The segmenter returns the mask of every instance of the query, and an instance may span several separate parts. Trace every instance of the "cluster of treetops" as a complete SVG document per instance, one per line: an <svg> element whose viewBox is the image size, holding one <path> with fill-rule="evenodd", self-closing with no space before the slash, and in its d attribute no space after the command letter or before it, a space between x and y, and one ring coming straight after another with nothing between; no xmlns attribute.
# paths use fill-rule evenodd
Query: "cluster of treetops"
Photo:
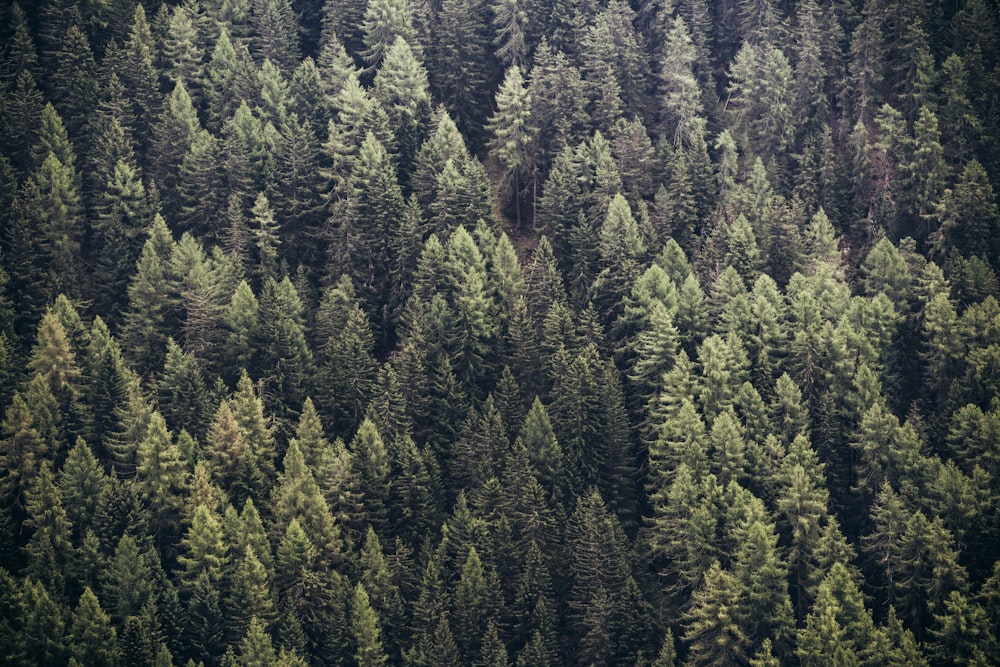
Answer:
<svg viewBox="0 0 1000 667"><path fill-rule="evenodd" d="M996 2L897 0L182 0L53 0L0 6L0 663L11 665L484 665L885 665L986 665L1000 662L1000 233L995 188L1000 171L1000 27Z"/></svg>

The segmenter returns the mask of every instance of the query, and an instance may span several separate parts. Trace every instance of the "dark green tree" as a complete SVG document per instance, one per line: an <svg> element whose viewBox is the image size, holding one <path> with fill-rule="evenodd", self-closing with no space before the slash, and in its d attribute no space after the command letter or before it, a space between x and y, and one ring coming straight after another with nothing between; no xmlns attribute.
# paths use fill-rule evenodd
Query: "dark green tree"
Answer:
<svg viewBox="0 0 1000 667"><path fill-rule="evenodd" d="M525 84L519 67L515 65L508 70L496 96L496 112L489 121L489 127L494 137L490 144L491 153L502 163L506 170L505 179L512 193L516 215L516 231L521 229L521 184L523 179L531 170L528 149L532 142L534 130L530 123L532 99Z"/></svg>
<svg viewBox="0 0 1000 667"><path fill-rule="evenodd" d="M706 572L702 586L692 594L690 609L684 614L685 628L683 639L689 646L688 664L724 665L745 659L750 646L742 623L747 610L741 605L742 585L739 580L720 566L716 560Z"/></svg>
<svg viewBox="0 0 1000 667"><path fill-rule="evenodd" d="M50 467L47 461L40 465L38 474L27 495L25 525L33 530L24 550L27 557L27 574L44 585L54 596L64 595L67 572L74 556L72 540L72 526L67 516Z"/></svg>
<svg viewBox="0 0 1000 667"><path fill-rule="evenodd" d="M68 636L71 660L75 659L81 665L112 666L118 664L119 654L116 637L116 629L111 625L111 620L101 607L98 599L89 587L85 587L70 621Z"/></svg>
<svg viewBox="0 0 1000 667"><path fill-rule="evenodd" d="M250 42L255 61L260 62L269 60L286 72L291 72L300 60L300 52L299 29L292 3L288 0L260 0L254 3L251 19L254 35Z"/></svg>
<svg viewBox="0 0 1000 667"><path fill-rule="evenodd" d="M351 608L351 629L356 647L355 658L359 667L376 667L388 664L388 658L383 648L381 640L381 632L378 614L370 605L369 597L363 585L359 582L355 588Z"/></svg>

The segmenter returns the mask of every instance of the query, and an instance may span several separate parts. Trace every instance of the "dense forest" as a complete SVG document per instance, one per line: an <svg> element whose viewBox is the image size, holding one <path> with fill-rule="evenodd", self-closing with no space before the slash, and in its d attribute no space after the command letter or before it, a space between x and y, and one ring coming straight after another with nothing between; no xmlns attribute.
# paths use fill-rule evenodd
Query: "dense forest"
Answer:
<svg viewBox="0 0 1000 667"><path fill-rule="evenodd" d="M0 655L3 665L377 666L1000 665L1000 214L1000 9L994 0L60 0L4 2L0 6Z"/></svg>

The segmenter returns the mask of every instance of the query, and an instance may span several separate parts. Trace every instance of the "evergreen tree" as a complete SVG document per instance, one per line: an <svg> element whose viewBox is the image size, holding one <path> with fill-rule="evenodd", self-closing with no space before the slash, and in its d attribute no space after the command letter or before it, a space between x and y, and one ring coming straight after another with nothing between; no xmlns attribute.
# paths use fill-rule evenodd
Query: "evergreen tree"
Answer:
<svg viewBox="0 0 1000 667"><path fill-rule="evenodd" d="M95 515L100 498L105 493L108 482L107 477L102 467L85 441L78 437L74 446L69 452L59 475L58 485L67 515L72 524L75 537L78 541L85 533Z"/></svg>
<svg viewBox="0 0 1000 667"><path fill-rule="evenodd" d="M741 625L746 611L741 605L741 584L734 576L723 569L716 560L706 572L702 586L692 596L692 605L684 617L686 627L683 639L688 642L690 651L688 659L689 664L728 664L745 658L749 641Z"/></svg>
<svg viewBox="0 0 1000 667"><path fill-rule="evenodd" d="M361 424L351 443L352 460L356 477L367 522L379 531L384 527L386 520L386 503L389 489L388 484L390 469L387 450L380 434L372 421L366 418Z"/></svg>
<svg viewBox="0 0 1000 667"><path fill-rule="evenodd" d="M33 530L25 548L27 559L27 574L44 585L53 595L62 596L66 585L65 577L74 556L72 541L71 526L55 484L51 468L46 461L40 465L38 475L27 495L26 509L27 517L25 524Z"/></svg>
<svg viewBox="0 0 1000 667"><path fill-rule="evenodd" d="M50 284L56 293L64 293L72 297L80 295L81 275L81 258L80 254L84 223L77 184L78 178L73 164L65 164L51 151L31 177L33 185L37 188L37 195L30 204L33 222L45 237L51 253Z"/></svg>
<svg viewBox="0 0 1000 667"><path fill-rule="evenodd" d="M290 426L289 422L297 416L297 411L311 391L313 380L311 370L313 355L305 337L302 300L289 278L285 277L280 282L269 278L264 285L259 304L261 365L262 375L261 381L266 390L266 395L274 398L273 408L277 416Z"/></svg>
<svg viewBox="0 0 1000 667"><path fill-rule="evenodd" d="M172 9L163 41L162 56L167 66L164 74L175 84L182 81L198 92L204 84L204 54L202 50L198 33L197 19L190 4L185 3Z"/></svg>
<svg viewBox="0 0 1000 667"><path fill-rule="evenodd" d="M687 26L683 18L679 16L672 21L662 49L663 57L660 66L660 84L662 91L662 101L661 112L668 137L673 141L674 145L683 147L689 145L689 126L692 120L702 112L701 93L694 70L697 54Z"/></svg>
<svg viewBox="0 0 1000 667"><path fill-rule="evenodd" d="M167 426L179 431L183 427L191 430L197 437L201 437L206 431L210 417L211 401L200 366L195 358L184 350L170 338L167 342L167 353L162 373L157 386L157 404L166 421Z"/></svg>
<svg viewBox="0 0 1000 667"><path fill-rule="evenodd" d="M485 3L469 0L442 0L436 18L433 44L429 45L427 61L431 85L437 99L441 100L463 135L475 150L483 145L483 128L486 117L486 110L490 108L488 82L493 74L490 68L488 43L490 38Z"/></svg>
<svg viewBox="0 0 1000 667"><path fill-rule="evenodd" d="M404 183L413 169L413 162L418 150L426 138L431 119L431 103L427 71L417 57L414 47L406 41L403 35L398 35L386 51L374 80L374 96L385 110L394 133L399 155L399 161Z"/></svg>
<svg viewBox="0 0 1000 667"><path fill-rule="evenodd" d="M528 148L532 142L533 128L528 124L531 116L531 97L521 75L520 68L515 65L508 70L496 96L497 111L490 120L489 125L494 137L490 145L491 151L506 169L506 179L514 181L511 185L516 214L516 229L520 231L521 221L521 178L530 170Z"/></svg>
<svg viewBox="0 0 1000 667"><path fill-rule="evenodd" d="M191 524L182 541L183 553L178 558L179 565L183 568L180 573L181 581L189 592L198 591L199 595L214 595L215 599L214 604L218 604L218 592L215 587L219 585L229 568L229 546L226 542L220 521L210 508L204 505L198 505L194 512ZM222 618L215 618L214 623L220 623Z"/></svg>
<svg viewBox="0 0 1000 667"><path fill-rule="evenodd" d="M837 664L862 664L869 656L874 626L869 612L865 609L860 591L851 577L847 567L842 563L835 563L820 585L816 600L803 628L798 630L797 655L804 665Z"/></svg>
<svg viewBox="0 0 1000 667"><path fill-rule="evenodd" d="M163 217L157 216L150 230L150 236L146 241L136 265L136 271L128 288L129 307L125 315L121 337L126 358L135 364L139 373L146 375L162 367L168 337L174 323L171 311L174 305L170 296L167 281L168 264L174 244Z"/></svg>
<svg viewBox="0 0 1000 667"><path fill-rule="evenodd" d="M262 621L258 618L253 617L243 638L240 648L240 664L253 667L268 665L277 663L278 656L273 646L272 639L268 634Z"/></svg>
<svg viewBox="0 0 1000 667"><path fill-rule="evenodd" d="M393 231L403 215L404 203L395 168L385 146L369 131L360 147L358 158L350 177L353 200L349 219L340 233L340 251L356 288L376 326L381 325L384 320L382 313L383 305L388 301L390 246Z"/></svg>
<svg viewBox="0 0 1000 667"><path fill-rule="evenodd" d="M288 540L294 538L286 547L295 547L300 552L298 532L308 541L310 555L307 561L331 564L340 561L342 549L340 529L336 524L328 506L310 470L306 466L298 447L290 445L284 460L284 471L280 476L273 494L273 502L275 519L272 530ZM294 530L290 527L293 523L298 527Z"/></svg>
<svg viewBox="0 0 1000 667"><path fill-rule="evenodd" d="M23 580L20 593L21 605L20 615L22 626L23 653L26 658L26 664L50 664L65 662L68 658L65 619L66 610L61 603L48 592L43 584L28 577Z"/></svg>
<svg viewBox="0 0 1000 667"><path fill-rule="evenodd" d="M69 629L69 638L71 660L75 659L81 665L92 665L109 666L117 664L119 656L115 629L111 624L109 616L102 609L98 600L90 588L86 587L73 614Z"/></svg>
<svg viewBox="0 0 1000 667"><path fill-rule="evenodd" d="M378 615L370 606L369 597L363 585L359 582L355 587L353 599L351 606L351 618L352 632L356 646L355 658L359 666L372 667L388 664L388 659L382 647Z"/></svg>
<svg viewBox="0 0 1000 667"><path fill-rule="evenodd" d="M286 72L291 72L300 59L299 28L296 19L295 11L290 0L258 0L254 5L251 15L251 23L254 34L251 44L255 62L270 61Z"/></svg>
<svg viewBox="0 0 1000 667"><path fill-rule="evenodd" d="M153 129L151 159L153 154L157 157L144 166L168 197L165 203L165 213L173 215L181 210L177 187L181 180L181 166L202 129L194 106L184 81L178 81L169 95Z"/></svg>
<svg viewBox="0 0 1000 667"><path fill-rule="evenodd" d="M528 50L525 33L529 29L527 25L529 18L527 9L520 0L501 0L493 4L493 23L496 33L493 43L496 47L495 54L504 66L517 67L523 66Z"/></svg>
<svg viewBox="0 0 1000 667"><path fill-rule="evenodd" d="M181 505L187 477L185 463L166 428L165 420L155 411L151 416L145 437L138 446L136 471L142 494L150 509L150 527L161 547L172 542L171 538L176 530L181 512Z"/></svg>

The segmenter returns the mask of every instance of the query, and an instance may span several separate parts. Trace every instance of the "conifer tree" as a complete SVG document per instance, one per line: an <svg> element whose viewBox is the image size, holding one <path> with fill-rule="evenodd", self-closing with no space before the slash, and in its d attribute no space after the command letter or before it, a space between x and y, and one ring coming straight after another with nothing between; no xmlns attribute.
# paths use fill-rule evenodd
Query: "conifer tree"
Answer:
<svg viewBox="0 0 1000 667"><path fill-rule="evenodd" d="M185 4L172 8L163 42L162 56L167 65L165 74L175 85L181 80L198 92L204 84L204 57L196 24L191 5Z"/></svg>
<svg viewBox="0 0 1000 667"><path fill-rule="evenodd" d="M692 596L692 605L684 617L686 629L683 638L689 645L689 664L725 664L744 659L749 648L749 642L742 625L746 611L741 605L741 583L731 574L722 568L716 560L706 572L702 586Z"/></svg>
<svg viewBox="0 0 1000 667"><path fill-rule="evenodd" d="M369 597L363 585L359 582L355 588L351 608L351 629L356 646L355 659L360 667L378 667L389 663L382 645L378 614L370 606Z"/></svg>
<svg viewBox="0 0 1000 667"><path fill-rule="evenodd" d="M175 214L180 210L180 202L175 191L180 180L180 169L186 155L191 149L202 128L184 81L178 81L166 101L153 129L152 147L157 158L144 167L168 196L164 213Z"/></svg>
<svg viewBox="0 0 1000 667"><path fill-rule="evenodd" d="M19 516L23 517L27 506L27 494L34 484L36 476L50 449L37 427L35 418L20 392L15 392L11 402L6 411L3 421L0 460L3 472L2 480L3 500L5 507L13 511L15 517Z"/></svg>
<svg viewBox="0 0 1000 667"><path fill-rule="evenodd" d="M306 530L313 554L310 558L322 563L334 564L340 560L342 549L340 529L336 523L311 471L307 468L297 445L290 445L284 459L284 471L280 476L273 494L273 502L275 518L273 530L286 536L292 532L289 526L293 521L300 524L299 530Z"/></svg>
<svg viewBox="0 0 1000 667"><path fill-rule="evenodd" d="M50 283L55 292L75 296L80 295L80 252L84 224L78 188L78 178L73 164L65 164L51 151L30 177L37 190L37 197L30 205L34 222L45 236L51 252Z"/></svg>
<svg viewBox="0 0 1000 667"><path fill-rule="evenodd" d="M300 50L299 31L292 3L288 0L260 0L255 2L251 18L251 24L255 33L251 43L254 60L258 62L269 60L286 72L291 72L300 59Z"/></svg>
<svg viewBox="0 0 1000 667"><path fill-rule="evenodd" d="M259 667L277 663L278 656L271 639L262 620L254 616L250 622L242 641L240 648L240 665Z"/></svg>
<svg viewBox="0 0 1000 667"><path fill-rule="evenodd" d="M249 633L255 624L262 626L273 621L276 615L272 589L273 582L266 568L257 557L252 547L248 546L242 559L236 564L232 577L232 583L225 601L225 612L233 635L238 635L245 631Z"/></svg>
<svg viewBox="0 0 1000 667"><path fill-rule="evenodd" d="M435 39L428 49L428 62L432 88L435 92L435 98L441 100L472 148L476 150L485 143L483 130L489 104L489 88L486 84L494 74L488 57L490 36L486 3L469 0L443 0L436 16Z"/></svg>
<svg viewBox="0 0 1000 667"><path fill-rule="evenodd" d="M864 606L861 593L844 563L834 563L820 584L815 602L804 627L798 630L797 653L803 664L810 665L828 664L831 660L839 664L860 664L869 657L874 627L870 614Z"/></svg>
<svg viewBox="0 0 1000 667"><path fill-rule="evenodd" d="M150 527L161 547L170 543L180 517L182 497L186 486L186 477L185 462L182 458L166 427L164 420L157 411L151 415L145 437L139 445L137 452L137 478L150 510Z"/></svg>
<svg viewBox="0 0 1000 667"><path fill-rule="evenodd" d="M512 187L516 214L516 229L520 230L521 220L521 179L530 169L528 149L531 143L534 130L529 124L532 99L524 82L519 68L515 65L508 70L496 97L497 111L490 120L489 125L494 137L490 145L491 151L507 170L506 178L513 181Z"/></svg>
<svg viewBox="0 0 1000 667"><path fill-rule="evenodd" d="M388 483L390 470L387 450L381 436L373 422L366 417L362 422L351 444L354 468L367 522L377 529L382 529L386 520L386 504L388 493Z"/></svg>
<svg viewBox="0 0 1000 667"><path fill-rule="evenodd" d="M169 338L167 342L167 355L157 388L157 404L168 426L175 430L187 428L199 438L205 433L210 418L211 400L204 378L197 360Z"/></svg>
<svg viewBox="0 0 1000 667"><path fill-rule="evenodd" d="M204 505L198 505L194 512L191 524L182 540L183 552L178 558L178 562L182 569L180 575L181 580L187 590L192 593L201 587L203 596L213 591L218 605L218 591L214 588L220 584L230 565L229 546L226 542L220 521L210 508ZM214 621L220 622L221 618Z"/></svg>
<svg viewBox="0 0 1000 667"><path fill-rule="evenodd" d="M27 495L26 507L27 517L25 524L33 530L25 548L27 559L27 574L43 584L53 595L60 596L64 594L66 582L65 577L74 554L72 541L71 526L55 483L50 464L46 461L40 465L37 477Z"/></svg>
<svg viewBox="0 0 1000 667"><path fill-rule="evenodd" d="M394 134L399 154L399 161L404 183L409 180L405 177L412 173L414 159L427 134L431 119L431 103L427 71L417 57L419 50L405 40L404 35L398 35L385 52L383 60L375 76L373 94L386 112Z"/></svg>
<svg viewBox="0 0 1000 667"><path fill-rule="evenodd" d="M287 423L297 415L297 411L311 391L313 380L311 371L313 355L305 337L302 300L288 276L279 281L267 279L259 303L260 338L262 382L267 389L267 395L275 397L274 409L278 417Z"/></svg>
<svg viewBox="0 0 1000 667"><path fill-rule="evenodd" d="M136 364L138 373L145 375L161 368L167 346L167 339L174 326L170 312L173 306L167 283L168 262L175 244L163 218L157 215L152 224L149 237L146 241L136 265L136 271L128 288L129 308L125 314L123 329L121 335L126 358Z"/></svg>
<svg viewBox="0 0 1000 667"><path fill-rule="evenodd" d="M363 22L365 50L360 53L372 72L377 68L398 37L402 37L411 47L419 49L419 43L415 29L413 15L408 0L368 0Z"/></svg>
<svg viewBox="0 0 1000 667"><path fill-rule="evenodd" d="M75 659L81 665L111 666L117 664L119 656L115 629L112 625L109 617L102 608L97 598L89 587L85 587L71 620L69 630L69 637L71 660Z"/></svg>

